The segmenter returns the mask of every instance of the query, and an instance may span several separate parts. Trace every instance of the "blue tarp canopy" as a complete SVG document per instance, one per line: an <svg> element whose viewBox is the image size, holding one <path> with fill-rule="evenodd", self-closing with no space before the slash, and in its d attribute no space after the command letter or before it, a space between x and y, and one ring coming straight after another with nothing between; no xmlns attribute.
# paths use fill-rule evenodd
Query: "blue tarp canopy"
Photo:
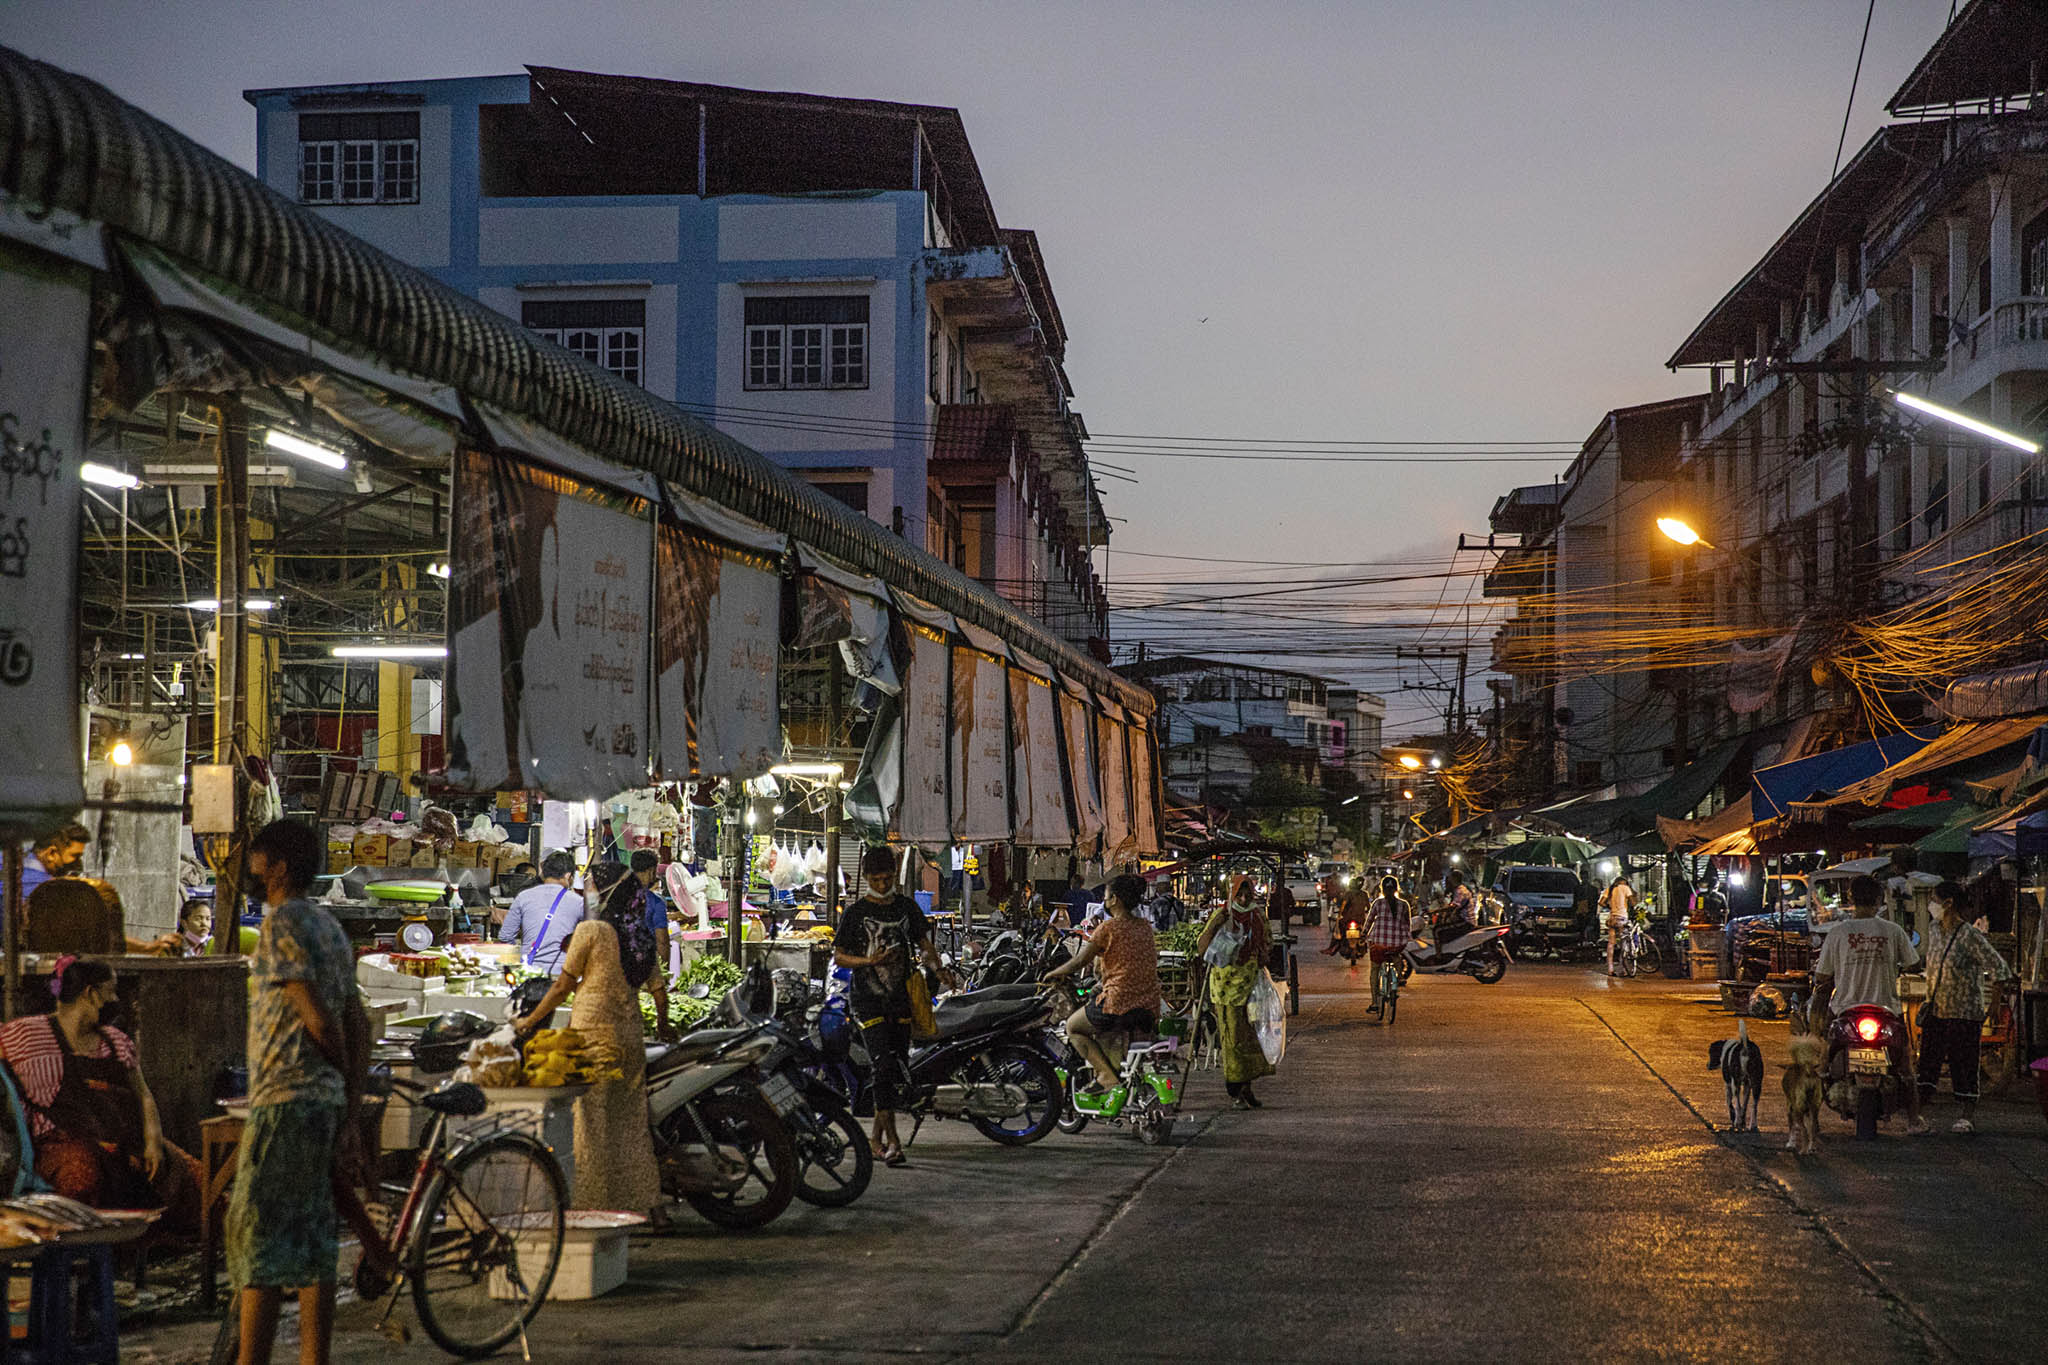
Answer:
<svg viewBox="0 0 2048 1365"><path fill-rule="evenodd" d="M1868 778L1924 747L1939 733L1940 727L1930 726L1918 731L1908 730L1754 771L1752 775L1752 811L1757 821L1782 818L1793 802L1808 801Z"/></svg>

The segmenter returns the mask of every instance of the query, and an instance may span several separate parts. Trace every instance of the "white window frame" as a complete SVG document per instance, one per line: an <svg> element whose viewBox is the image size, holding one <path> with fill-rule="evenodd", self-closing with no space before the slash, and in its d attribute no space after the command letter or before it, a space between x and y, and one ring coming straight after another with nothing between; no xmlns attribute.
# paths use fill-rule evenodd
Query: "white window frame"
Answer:
<svg viewBox="0 0 2048 1365"><path fill-rule="evenodd" d="M317 204L339 202L339 143L332 141L314 141L300 143L300 192L302 203Z"/></svg>
<svg viewBox="0 0 2048 1365"><path fill-rule="evenodd" d="M552 341L593 364L630 382L645 387L646 327L574 326L562 328L528 327L532 334ZM629 351L632 358L629 363L623 358Z"/></svg>
<svg viewBox="0 0 2048 1365"><path fill-rule="evenodd" d="M412 136L391 138L299 138L299 201L311 205L396 205L419 204L422 172L420 138ZM367 158L367 176L349 177L351 154Z"/></svg>
<svg viewBox="0 0 2048 1365"><path fill-rule="evenodd" d="M797 324L749 324L744 329L743 379L746 390L862 390L871 388L870 323L805 323ZM857 378L835 379L834 351L842 346L858 355ZM800 356L814 356L814 363L800 366L816 376L799 379ZM766 365L758 358L772 344L774 361Z"/></svg>

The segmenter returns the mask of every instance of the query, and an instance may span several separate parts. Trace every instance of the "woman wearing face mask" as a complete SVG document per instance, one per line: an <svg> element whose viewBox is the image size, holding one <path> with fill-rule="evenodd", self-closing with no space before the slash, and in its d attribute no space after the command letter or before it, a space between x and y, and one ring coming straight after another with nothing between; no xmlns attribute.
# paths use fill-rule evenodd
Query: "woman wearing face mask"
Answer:
<svg viewBox="0 0 2048 1365"><path fill-rule="evenodd" d="M198 1162L164 1139L156 1106L139 1069L134 1044L123 1032L100 1022L115 1000L115 973L104 964L60 956L49 986L56 1004L52 1013L23 1016L0 1028L0 1058L13 1073L28 1109L37 1173L59 1193L101 1208L166 1208L165 1228L186 1236L198 1229Z"/></svg>
<svg viewBox="0 0 2048 1365"><path fill-rule="evenodd" d="M1197 955L1205 955L1212 941L1227 923L1242 938L1228 961L1210 966L1207 975L1208 990L1218 1024L1226 1088L1236 1110L1263 1108L1263 1102L1251 1091L1253 1082L1275 1071L1260 1045L1255 1027L1248 1020L1246 1008L1268 954L1271 933L1250 877L1239 877L1233 886L1229 905L1214 911L1197 940Z"/></svg>
<svg viewBox="0 0 2048 1365"><path fill-rule="evenodd" d="M613 1042L618 1049L622 1079L594 1084L574 1105L575 1179L571 1203L578 1208L652 1212L658 1223L664 1221L659 1175L654 1156L644 1084L645 1048L638 990L652 976L653 946L638 882L623 865L606 861L589 870L593 914L577 925L562 956L560 971L534 1011L513 1021L515 1030L523 1039L547 1024L560 1004L572 998L570 1026L589 1036Z"/></svg>
<svg viewBox="0 0 2048 1365"><path fill-rule="evenodd" d="M887 1166L907 1166L895 1120L895 1111L908 1096L911 1010L907 985L915 954L933 971L947 977L937 959L928 921L916 901L897 890L894 852L880 847L865 851L860 866L868 888L863 897L845 910L835 937L835 963L852 971L851 1007L870 1061L870 1088L875 1104L873 1149Z"/></svg>

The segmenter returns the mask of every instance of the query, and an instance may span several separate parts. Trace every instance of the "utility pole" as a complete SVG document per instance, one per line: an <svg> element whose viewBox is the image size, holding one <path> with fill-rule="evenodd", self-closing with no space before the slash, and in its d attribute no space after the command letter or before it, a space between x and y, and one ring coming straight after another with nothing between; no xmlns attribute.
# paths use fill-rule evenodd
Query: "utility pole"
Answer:
<svg viewBox="0 0 2048 1365"><path fill-rule="evenodd" d="M215 910L215 951L222 955L239 953L239 922L245 898L243 879L248 842L247 707L247 586L249 561L248 518L248 431L245 411L239 401L223 397L213 409L217 440L214 715L213 720L213 762L230 768L233 807L230 832L217 847Z"/></svg>

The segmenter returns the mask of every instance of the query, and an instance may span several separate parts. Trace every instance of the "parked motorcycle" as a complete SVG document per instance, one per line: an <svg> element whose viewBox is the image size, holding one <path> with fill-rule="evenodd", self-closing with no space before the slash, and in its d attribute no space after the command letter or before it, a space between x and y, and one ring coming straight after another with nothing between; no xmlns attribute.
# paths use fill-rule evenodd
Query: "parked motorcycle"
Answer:
<svg viewBox="0 0 2048 1365"><path fill-rule="evenodd" d="M794 1144L799 1165L795 1197L818 1207L845 1207L859 1198L871 1182L873 1151L862 1127L851 1111L847 1096L826 1080L825 1057L803 1027L811 988L804 974L788 970L771 973L757 962L721 1008L728 1022L759 1026L773 1038L773 1047L756 1065L763 1075L793 1086L801 1101L782 1115Z"/></svg>
<svg viewBox="0 0 2048 1365"><path fill-rule="evenodd" d="M649 1046L645 1081L663 1194L686 1201L715 1226L744 1231L767 1225L787 1208L798 1188L801 1166L786 1117L804 1104L799 1091L786 1075L764 1073L760 1067L778 1048L777 1030L757 1022L695 1031L676 1043ZM739 1008L729 993L727 1008Z"/></svg>
<svg viewBox="0 0 2048 1365"><path fill-rule="evenodd" d="M1844 1118L1854 1119L1858 1139L1874 1139L1881 1119L1908 1108L1915 1079L1895 1058L1894 1048L1903 1037L1904 1021L1896 1014L1878 1005L1866 1004L1849 1007L1831 1021L1827 1030L1828 1051L1824 1069L1824 1093L1828 1106ZM1902 1048L1895 1056L1904 1057Z"/></svg>
<svg viewBox="0 0 2048 1365"><path fill-rule="evenodd" d="M1504 977L1510 962L1510 952L1505 944L1511 928L1506 925L1490 925L1473 929L1435 947L1413 936L1403 951L1403 960L1412 973L1441 974L1461 973L1469 975L1482 984L1495 984Z"/></svg>
<svg viewBox="0 0 2048 1365"><path fill-rule="evenodd" d="M937 1037L914 1046L909 1059L910 1101L902 1107L913 1119L912 1139L927 1118L963 1118L990 1140L1018 1147L1038 1141L1054 1128L1061 1114L1065 1090L1041 1042L1050 1012L1036 985L1025 983L952 994L935 1005ZM828 1061L821 1074L845 1087L854 1113L872 1112L867 1067L853 1065L852 1048L859 1044L857 1034L842 1038L819 1037L814 1043Z"/></svg>

